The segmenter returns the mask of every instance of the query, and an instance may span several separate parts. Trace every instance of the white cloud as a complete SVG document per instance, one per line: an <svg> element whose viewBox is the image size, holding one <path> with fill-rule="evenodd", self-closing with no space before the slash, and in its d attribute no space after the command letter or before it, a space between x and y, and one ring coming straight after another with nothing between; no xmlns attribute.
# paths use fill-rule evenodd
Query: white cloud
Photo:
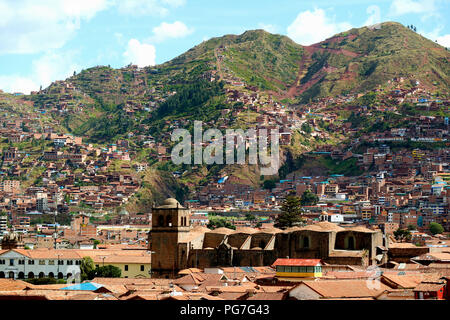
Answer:
<svg viewBox="0 0 450 320"><path fill-rule="evenodd" d="M168 6L174 8L184 5L187 2L184 0L116 0L116 3L120 12L123 14L140 15L145 15L166 16L169 12Z"/></svg>
<svg viewBox="0 0 450 320"><path fill-rule="evenodd" d="M381 22L381 12L380 8L376 5L371 5L366 9L366 13L370 15L369 16L368 19L364 22L364 26L368 26L376 24Z"/></svg>
<svg viewBox="0 0 450 320"><path fill-rule="evenodd" d="M446 34L446 35L436 37L438 38L436 39L435 40L441 45L445 47L450 48L450 34Z"/></svg>
<svg viewBox="0 0 450 320"><path fill-rule="evenodd" d="M403 15L408 14L422 14L422 20L432 16L439 15L435 0L394 0L391 4L389 14L394 17Z"/></svg>
<svg viewBox="0 0 450 320"><path fill-rule="evenodd" d="M450 34L439 35L444 28L442 27L444 26L440 26L436 28L431 32L421 32L419 29L419 33L423 35L425 37L433 41L437 41L437 43L445 47L449 47L450 49Z"/></svg>
<svg viewBox="0 0 450 320"><path fill-rule="evenodd" d="M278 27L272 24L268 24L260 23L258 24L258 28L259 28L271 33L276 33L278 28L276 28Z"/></svg>
<svg viewBox="0 0 450 320"><path fill-rule="evenodd" d="M184 5L185 5L186 1L187 0L162 0L162 2L169 5L173 7L178 7Z"/></svg>
<svg viewBox="0 0 450 320"><path fill-rule="evenodd" d="M143 43L136 39L131 39L128 43L127 49L123 55L124 56L124 60L126 64L131 63L136 65L140 67L151 66L156 65L156 50L154 46L149 44Z"/></svg>
<svg viewBox="0 0 450 320"><path fill-rule="evenodd" d="M70 1L48 0L37 1L33 0L20 0L16 1L0 0L0 54L17 53L21 54L26 53L36 53L54 49L60 48L74 35L75 31L79 29L82 20L88 20L95 16L98 12L107 8L109 4L108 0L86 0Z"/></svg>
<svg viewBox="0 0 450 320"><path fill-rule="evenodd" d="M336 23L333 19L327 17L325 11L322 9L315 8L314 11L306 11L299 13L297 17L292 24L287 27L287 35L296 42L303 45L310 45L322 41L335 34L352 28L351 24L347 22Z"/></svg>
<svg viewBox="0 0 450 320"><path fill-rule="evenodd" d="M28 94L32 91L35 91L39 89L39 85L32 80L28 77L24 77L19 75L0 75L0 90L11 93L20 92Z"/></svg>
<svg viewBox="0 0 450 320"><path fill-rule="evenodd" d="M193 33L194 29L187 27L182 21L177 21L173 23L168 23L164 22L157 26L152 29L153 35L147 40L150 42L161 42L169 38L181 38Z"/></svg>
<svg viewBox="0 0 450 320"><path fill-rule="evenodd" d="M0 89L1 89L7 92L19 92L28 93L39 90L40 86L44 88L48 86L55 80L63 80L73 75L73 71L79 71L82 67L74 62L76 54L74 51L62 52L64 53L47 52L37 59L33 60L32 63L31 73L27 76L15 74L9 75L0 75Z"/></svg>

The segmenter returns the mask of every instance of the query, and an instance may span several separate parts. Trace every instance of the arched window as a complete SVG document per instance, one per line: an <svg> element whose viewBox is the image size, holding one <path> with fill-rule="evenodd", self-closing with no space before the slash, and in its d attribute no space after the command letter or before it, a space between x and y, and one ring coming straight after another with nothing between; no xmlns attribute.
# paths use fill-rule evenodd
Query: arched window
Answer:
<svg viewBox="0 0 450 320"><path fill-rule="evenodd" d="M49 278L54 278L54 273L52 272L51 271L48 275Z"/></svg>
<svg viewBox="0 0 450 320"><path fill-rule="evenodd" d="M172 216L168 215L166 218L166 224L167 226L171 226L172 222Z"/></svg>
<svg viewBox="0 0 450 320"><path fill-rule="evenodd" d="M71 273L67 273L67 279L71 277L73 275Z"/></svg>
<svg viewBox="0 0 450 320"><path fill-rule="evenodd" d="M159 215L158 218L158 226L163 227L164 225L164 217L161 215Z"/></svg>
<svg viewBox="0 0 450 320"><path fill-rule="evenodd" d="M5 273L2 271L0 271L0 278L5 278Z"/></svg>
<svg viewBox="0 0 450 320"><path fill-rule="evenodd" d="M18 275L18 279L24 279L25 277L25 276L24 272L19 272Z"/></svg>
<svg viewBox="0 0 450 320"><path fill-rule="evenodd" d="M7 278L14 279L15 277L15 275L13 271L10 271L9 273L9 277Z"/></svg>
<svg viewBox="0 0 450 320"><path fill-rule="evenodd" d="M61 272L59 272L58 275L58 279L63 279L64 277L63 273Z"/></svg>
<svg viewBox="0 0 450 320"><path fill-rule="evenodd" d="M40 272L38 276L40 278L44 278L45 276L44 272Z"/></svg>
<svg viewBox="0 0 450 320"><path fill-rule="evenodd" d="M28 278L30 279L34 279L35 276L33 272L29 272L28 274Z"/></svg>
<svg viewBox="0 0 450 320"><path fill-rule="evenodd" d="M304 236L303 239L303 248L309 248L310 246L310 240L308 236Z"/></svg>

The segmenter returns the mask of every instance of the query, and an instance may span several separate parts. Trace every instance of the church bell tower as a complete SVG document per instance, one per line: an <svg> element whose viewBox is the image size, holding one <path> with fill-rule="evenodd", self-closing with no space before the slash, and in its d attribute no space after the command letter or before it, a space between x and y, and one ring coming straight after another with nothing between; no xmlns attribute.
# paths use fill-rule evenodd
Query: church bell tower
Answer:
<svg viewBox="0 0 450 320"><path fill-rule="evenodd" d="M149 234L149 248L152 252L151 259L151 265L152 277L159 277L174 278L180 270L182 263L180 260L183 255L180 251L179 245L186 237L190 230L190 209L182 207L178 201L174 198L170 198L165 200L161 206L152 208L152 228Z"/></svg>

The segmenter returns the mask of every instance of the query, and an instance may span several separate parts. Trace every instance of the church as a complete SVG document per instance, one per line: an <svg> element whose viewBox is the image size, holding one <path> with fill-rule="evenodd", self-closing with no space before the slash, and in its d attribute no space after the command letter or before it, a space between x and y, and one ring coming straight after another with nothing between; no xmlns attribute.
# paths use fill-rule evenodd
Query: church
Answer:
<svg viewBox="0 0 450 320"><path fill-rule="evenodd" d="M387 244L380 230L372 230L362 226L342 227L336 224L324 221L302 227L294 227L283 230L272 228L255 229L251 228L239 228L235 230L220 228L213 230L199 226L192 228L190 224L190 209L182 207L176 199L170 198L165 200L161 206L152 208L152 228L149 234L149 248L152 252L152 273L154 277L175 278L180 270L188 268L228 267L233 266L271 266L277 258L300 258L319 259L328 264L369 266L387 262Z"/></svg>

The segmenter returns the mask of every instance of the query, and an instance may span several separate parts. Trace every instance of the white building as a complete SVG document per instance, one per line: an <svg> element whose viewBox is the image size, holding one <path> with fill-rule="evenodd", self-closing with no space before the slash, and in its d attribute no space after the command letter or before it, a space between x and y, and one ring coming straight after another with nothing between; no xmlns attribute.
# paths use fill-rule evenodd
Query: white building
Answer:
<svg viewBox="0 0 450 320"><path fill-rule="evenodd" d="M0 278L23 279L50 277L61 279L66 279L79 276L82 257L76 251L70 250L35 250L14 249L10 250L0 250Z"/></svg>

